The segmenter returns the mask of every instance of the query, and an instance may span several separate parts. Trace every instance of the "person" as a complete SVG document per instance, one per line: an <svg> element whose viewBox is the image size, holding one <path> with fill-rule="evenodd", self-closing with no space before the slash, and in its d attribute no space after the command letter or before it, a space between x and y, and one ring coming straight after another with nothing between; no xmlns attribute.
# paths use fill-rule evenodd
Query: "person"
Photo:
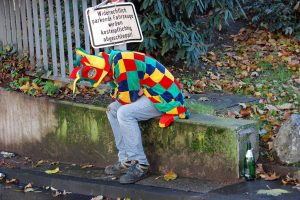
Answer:
<svg viewBox="0 0 300 200"><path fill-rule="evenodd" d="M112 89L111 96L115 101L108 106L106 113L112 129L118 153L118 160L115 164L105 167L105 174L116 175L121 175L119 182L125 184L130 183L134 183L146 177L149 169L149 163L143 149L141 131L138 122L157 117L160 117L159 124L160 127L167 127L175 120L180 118L184 119L189 117L189 113L179 84L172 74L160 63L152 57L143 53L131 51L127 51L111 50L109 53L101 52L97 55L90 55L82 49L77 49L76 52L80 56L75 63L76 67L69 76L74 79L73 91L75 91L77 83L83 80L88 81L95 87L101 83L108 83Z"/></svg>

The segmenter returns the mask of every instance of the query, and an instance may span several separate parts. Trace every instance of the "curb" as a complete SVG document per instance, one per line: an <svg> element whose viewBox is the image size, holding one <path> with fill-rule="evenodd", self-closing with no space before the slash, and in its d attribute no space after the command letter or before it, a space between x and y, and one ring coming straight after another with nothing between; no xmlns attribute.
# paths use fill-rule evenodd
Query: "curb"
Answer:
<svg viewBox="0 0 300 200"><path fill-rule="evenodd" d="M8 178L16 178L22 183L27 183L31 182L35 186L51 186L60 190L66 190L66 191L84 195L91 195L95 196L100 195L107 196L111 198L126 197L130 197L131 199L156 200L164 200L168 199L181 200L187 200L202 199L203 193L192 192L158 187L140 185L136 184L131 184L125 185L121 184L116 181L112 181L94 180L85 178L81 178L64 175L53 174L51 175L41 172L34 171L26 169L9 169L0 167L0 171L5 174L6 174Z"/></svg>

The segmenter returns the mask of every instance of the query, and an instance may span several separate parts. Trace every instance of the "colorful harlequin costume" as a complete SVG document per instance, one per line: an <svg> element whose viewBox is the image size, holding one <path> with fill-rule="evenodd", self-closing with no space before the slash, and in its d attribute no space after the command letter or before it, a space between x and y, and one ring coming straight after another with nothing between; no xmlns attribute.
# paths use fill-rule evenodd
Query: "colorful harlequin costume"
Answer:
<svg viewBox="0 0 300 200"><path fill-rule="evenodd" d="M155 59L145 54L139 52L125 51L117 51L113 50L108 54L102 52L97 55L90 55L81 49L77 49L76 52L80 56L75 63L75 65L79 66L74 69L70 77L75 79L73 87L75 91L76 84L82 80L89 81L94 87L98 86L105 76L110 76L114 79L109 83L112 88L111 96L122 104L129 104L136 101L139 97L139 93L142 88L144 95L150 99L158 110L164 113L160 119L159 127L167 127L175 120L179 118L189 118L189 113L186 108L184 97L180 90L180 86L177 81L167 69Z"/></svg>

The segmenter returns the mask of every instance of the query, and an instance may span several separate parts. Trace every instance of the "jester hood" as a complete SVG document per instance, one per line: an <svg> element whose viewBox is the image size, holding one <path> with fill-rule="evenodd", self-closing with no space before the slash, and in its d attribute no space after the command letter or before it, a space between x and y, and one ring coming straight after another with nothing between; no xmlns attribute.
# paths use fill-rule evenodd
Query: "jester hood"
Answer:
<svg viewBox="0 0 300 200"><path fill-rule="evenodd" d="M129 104L136 101L140 96L140 91L143 90L143 94L148 97L157 109L163 113L159 123L160 127L167 127L175 120L181 118L189 118L189 113L186 107L186 103L179 84L170 72L159 62L150 56L139 52L125 51L119 51L111 50L109 54L101 52L99 55L90 55L82 49L79 49L75 52L80 55L75 64L76 67L71 74L70 77L74 79L73 92L75 89L77 83L83 80L90 82L93 87L97 87L104 78L104 77L108 75L112 77L113 81L110 82L112 98L118 101L122 104Z"/></svg>
<svg viewBox="0 0 300 200"><path fill-rule="evenodd" d="M102 52L98 55L89 55L85 50L81 49L76 49L76 52L79 56L77 60L74 63L75 68L73 70L70 76L70 78L75 79L73 83L73 92L74 94L76 88L76 84L82 81L86 81L90 83L93 87L97 87L101 82L106 75L111 75L111 71L110 66L108 60L108 55Z"/></svg>

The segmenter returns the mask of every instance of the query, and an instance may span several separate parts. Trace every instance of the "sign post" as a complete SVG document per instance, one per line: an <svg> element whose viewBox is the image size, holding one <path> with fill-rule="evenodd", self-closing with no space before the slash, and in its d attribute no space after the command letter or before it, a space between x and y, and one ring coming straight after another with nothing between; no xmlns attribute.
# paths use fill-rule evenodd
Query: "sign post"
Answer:
<svg viewBox="0 0 300 200"><path fill-rule="evenodd" d="M87 15L89 34L90 32L91 45L95 48L100 48L112 46L133 42L139 42L143 41L143 37L139 22L137 16L134 5L131 3L127 2L125 3L115 3L102 6L95 9L93 8L88 8L86 11L86 17Z"/></svg>

